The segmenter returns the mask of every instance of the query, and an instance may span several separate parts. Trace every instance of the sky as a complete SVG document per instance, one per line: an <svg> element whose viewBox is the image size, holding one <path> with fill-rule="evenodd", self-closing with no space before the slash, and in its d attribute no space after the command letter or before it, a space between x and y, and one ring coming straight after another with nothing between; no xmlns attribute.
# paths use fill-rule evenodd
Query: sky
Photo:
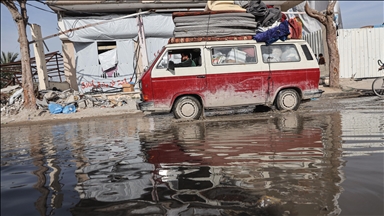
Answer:
<svg viewBox="0 0 384 216"><path fill-rule="evenodd" d="M339 1L342 16L343 26L345 29L356 28L369 25L378 25L384 23L384 1ZM29 23L37 24L41 26L43 38L44 37L55 34L59 32L57 25L57 16L52 12L50 8L40 2L32 1L28 1L27 10L29 18ZM17 43L18 35L16 23L13 20L11 14L5 6L1 4L1 51L6 52L13 52L20 53L18 41ZM57 51L61 51L61 43L60 38L56 37L46 40L45 42L49 50L45 50L46 53ZM30 28L27 26L28 39L31 40ZM31 56L33 56L33 49L31 45ZM37 7L42 9L35 8Z"/></svg>

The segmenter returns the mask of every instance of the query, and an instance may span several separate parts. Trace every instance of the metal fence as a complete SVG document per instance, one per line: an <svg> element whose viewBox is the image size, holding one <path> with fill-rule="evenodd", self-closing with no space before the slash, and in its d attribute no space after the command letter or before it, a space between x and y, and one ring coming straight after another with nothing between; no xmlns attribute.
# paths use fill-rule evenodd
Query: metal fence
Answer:
<svg viewBox="0 0 384 216"><path fill-rule="evenodd" d="M307 41L307 42L311 47L314 53L318 55L321 53L324 54L324 48L323 43L322 30L320 30L309 34L303 35L303 39Z"/></svg>
<svg viewBox="0 0 384 216"><path fill-rule="evenodd" d="M359 29L339 29L337 39L340 58L340 78L352 78L356 79L365 78L373 78L381 75L377 72L378 66L377 62L380 58L384 62L384 28L361 28ZM324 53L323 40L322 31L318 31L304 36L302 37L309 43L315 54Z"/></svg>
<svg viewBox="0 0 384 216"><path fill-rule="evenodd" d="M377 62L379 59L384 60L384 28L363 28L359 29L344 29L338 30L338 45L340 56L340 78L371 78L381 76L378 72L378 66Z"/></svg>

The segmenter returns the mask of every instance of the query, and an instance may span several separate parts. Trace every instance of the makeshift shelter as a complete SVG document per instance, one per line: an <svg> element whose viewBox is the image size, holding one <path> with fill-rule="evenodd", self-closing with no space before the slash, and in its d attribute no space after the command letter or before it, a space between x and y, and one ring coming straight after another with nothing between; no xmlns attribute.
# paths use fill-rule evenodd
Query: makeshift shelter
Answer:
<svg viewBox="0 0 384 216"><path fill-rule="evenodd" d="M54 0L46 2L59 16L59 27L63 31L87 25L92 27L80 29L61 36L63 43L64 63L67 64L66 69L72 71L68 73L72 78L72 82L76 82L74 86L78 86L80 92L88 92L97 87L101 87L106 91L112 91L116 88L120 88L125 83L134 82L147 65L153 60L164 45L168 43L169 38L174 37L175 25L172 18L172 13L176 11L204 11L205 8L226 10L226 4L231 1L214 1L208 2L204 0L147 1L138 0L134 1L79 1ZM154 13L109 22L99 25L94 25L100 22L145 10L154 10ZM268 4L272 4L285 11L303 1L264 1ZM247 1L234 1L235 5L231 6L231 9L239 9L244 12L240 5ZM116 55L107 55L112 51ZM115 56L112 58L105 58L105 56ZM175 30L183 31L183 27ZM141 29L143 34L140 34Z"/></svg>

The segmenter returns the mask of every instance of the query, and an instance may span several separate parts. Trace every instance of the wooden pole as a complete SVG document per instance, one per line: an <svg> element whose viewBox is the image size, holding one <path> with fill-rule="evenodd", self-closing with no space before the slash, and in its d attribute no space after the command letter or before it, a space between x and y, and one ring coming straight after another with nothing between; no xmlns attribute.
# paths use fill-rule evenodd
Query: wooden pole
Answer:
<svg viewBox="0 0 384 216"><path fill-rule="evenodd" d="M146 47L146 41L144 28L142 16L140 15L138 16L137 16L138 34L138 45L140 49L142 68L146 68L148 65L148 59ZM138 73L137 76L138 77L142 76L141 75L141 70L139 75Z"/></svg>
<svg viewBox="0 0 384 216"><path fill-rule="evenodd" d="M47 90L49 87L47 71L47 68L45 58L43 41L39 39L43 38L42 37L41 28L40 26L36 24L31 24L32 39L36 41L37 42L33 44L35 57L37 72L38 72L39 86L39 90Z"/></svg>
<svg viewBox="0 0 384 216"><path fill-rule="evenodd" d="M146 11L132 14L116 18L95 23L89 24L87 25L74 28L51 35L45 37L40 39L36 40L35 39L29 42L29 44L34 43L35 43L39 40L43 41L54 37L74 31L90 27L106 23L110 22L127 18L141 15L148 14L152 12L152 10L148 11Z"/></svg>

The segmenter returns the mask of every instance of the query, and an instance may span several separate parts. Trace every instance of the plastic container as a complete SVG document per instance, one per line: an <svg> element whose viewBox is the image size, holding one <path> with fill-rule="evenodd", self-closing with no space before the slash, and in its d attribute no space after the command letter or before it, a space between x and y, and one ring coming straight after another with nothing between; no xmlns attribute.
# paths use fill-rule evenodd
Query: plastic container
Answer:
<svg viewBox="0 0 384 216"><path fill-rule="evenodd" d="M51 114L57 114L62 113L63 109L63 108L60 104L54 103L50 103L48 106L48 108Z"/></svg>
<svg viewBox="0 0 384 216"><path fill-rule="evenodd" d="M65 106L62 111L64 114L74 113L76 112L76 108L75 105L71 104L66 106Z"/></svg>

